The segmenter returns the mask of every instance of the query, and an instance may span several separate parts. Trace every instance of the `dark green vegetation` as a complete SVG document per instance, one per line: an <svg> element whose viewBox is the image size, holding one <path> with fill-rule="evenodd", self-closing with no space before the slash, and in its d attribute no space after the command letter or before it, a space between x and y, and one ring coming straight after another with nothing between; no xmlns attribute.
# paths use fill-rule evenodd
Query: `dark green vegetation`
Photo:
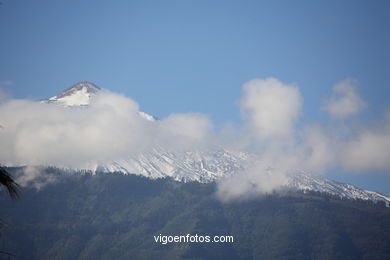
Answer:
<svg viewBox="0 0 390 260"><path fill-rule="evenodd" d="M10 197L14 199L17 199L18 197L18 192L19 186L12 178L9 174L4 167L0 166L0 185L8 191Z"/></svg>
<svg viewBox="0 0 390 260"><path fill-rule="evenodd" d="M6 196L1 196L0 203L1 209L0 216L5 226L1 229L0 250L11 252L18 256L13 259L390 259L390 210L382 205L356 201L344 201L318 195L289 194L284 196L270 195L250 201L222 204L214 198L215 184L179 183L169 180L151 180L133 175L109 174L100 174L93 176L85 173L72 176L63 177L57 183L48 185L39 191L28 187L21 190L21 198L15 202ZM219 244L215 243L172 243L165 245L154 242L153 235L234 235L234 243Z"/></svg>

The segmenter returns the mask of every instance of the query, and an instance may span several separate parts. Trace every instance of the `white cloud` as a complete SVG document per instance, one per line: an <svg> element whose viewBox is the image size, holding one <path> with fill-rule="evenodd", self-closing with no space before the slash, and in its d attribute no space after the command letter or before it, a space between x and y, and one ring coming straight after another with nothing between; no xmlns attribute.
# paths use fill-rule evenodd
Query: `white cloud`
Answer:
<svg viewBox="0 0 390 260"><path fill-rule="evenodd" d="M199 142L206 138L212 126L206 116L195 114L175 114L160 121L151 122L139 116L138 104L132 100L121 95L109 92L104 90L94 98L88 107L66 107L59 105L42 103L26 100L11 100L0 106L0 123L3 127L0 131L0 161L7 165L51 165L63 167L82 168L91 168L99 164L109 163L115 160L129 157L150 148L156 143L165 145L174 144L178 146L184 146L192 144L195 140Z"/></svg>
<svg viewBox="0 0 390 260"><path fill-rule="evenodd" d="M6 91L4 89L5 87L10 86L14 84L13 82L9 80L4 80L6 81L0 81L0 105L8 99L8 95Z"/></svg>
<svg viewBox="0 0 390 260"><path fill-rule="evenodd" d="M312 125L310 126L306 126L303 133L303 141L300 147L302 154L302 167L312 172L316 172L317 174L324 173L328 168L333 166L335 162L335 151L337 151L337 142L335 137L331 138L325 128L319 125Z"/></svg>
<svg viewBox="0 0 390 260"><path fill-rule="evenodd" d="M264 79L254 79L245 84L243 88L244 95L240 103L240 107L243 115L247 122L249 127L254 135L260 139L286 138L291 137L294 125L301 111L302 105L302 99L299 90L296 86L285 84L274 78L268 78Z"/></svg>
<svg viewBox="0 0 390 260"><path fill-rule="evenodd" d="M337 83L333 87L333 96L328 100L323 108L326 111L333 117L338 118L345 118L356 114L362 110L365 106L365 104L356 92L355 88L357 81L352 79L346 79Z"/></svg>
<svg viewBox="0 0 390 260"><path fill-rule="evenodd" d="M340 163L346 170L354 172L385 171L390 171L390 155L389 151L390 145L390 113L386 116L377 127L366 127L360 130L361 131L350 139L353 139L344 143L340 155Z"/></svg>
<svg viewBox="0 0 390 260"><path fill-rule="evenodd" d="M240 106L246 125L244 132L237 135L243 138L243 143L248 144L252 150L256 151L256 162L247 167L241 172L231 178L224 179L219 183L217 194L222 201L227 201L255 196L260 194L269 193L279 189L287 184L288 176L293 170L300 166L301 159L296 147L295 132L295 125L302 108L302 99L299 90L296 86L286 84L274 78L269 78L265 79L255 79L250 81L243 86L244 95L240 102Z"/></svg>
<svg viewBox="0 0 390 260"><path fill-rule="evenodd" d="M248 164L243 171L237 174L219 181L216 194L219 199L224 202L228 202L236 200L249 199L258 195L269 194L282 189L288 184L289 177L300 165L301 161L299 157L288 152L276 151L270 150L263 153L256 159Z"/></svg>
<svg viewBox="0 0 390 260"><path fill-rule="evenodd" d="M390 163L388 149L390 145L390 116L381 122L378 127L364 126L358 129L347 124L341 125L336 125L332 122L328 125L317 124L304 126L303 131L295 131L295 124L301 110L302 99L296 86L287 85L274 78L252 80L244 86L244 96L241 101L241 108L244 112L247 128L236 136L243 136L244 143L256 152L256 162L231 178L224 179L217 185L217 197L223 201L227 201L243 199L266 193L271 193L280 189L287 183L289 177L301 170L315 174L325 174L330 168L341 167L353 172L369 172L375 170L390 170ZM357 95L353 87L354 81L346 80L335 85L333 89L338 96L328 101L328 109L334 116L343 117L357 113L365 104Z"/></svg>
<svg viewBox="0 0 390 260"><path fill-rule="evenodd" d="M188 113L184 114L172 114L160 122L162 130L166 131L179 138L187 138L198 141L204 140L212 131L212 124L208 117L204 115L197 113Z"/></svg>

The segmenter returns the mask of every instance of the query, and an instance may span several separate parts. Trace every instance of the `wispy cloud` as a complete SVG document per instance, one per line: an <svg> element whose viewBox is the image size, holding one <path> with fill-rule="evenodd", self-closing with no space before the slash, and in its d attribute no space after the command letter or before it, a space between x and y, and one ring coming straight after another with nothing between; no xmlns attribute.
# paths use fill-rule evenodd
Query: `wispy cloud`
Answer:
<svg viewBox="0 0 390 260"><path fill-rule="evenodd" d="M346 125L340 126L331 122L327 125L322 122L312 125L304 125L302 129L296 129L296 123L303 105L303 100L297 86L283 83L275 78L253 80L243 86L243 97L240 104L243 111L243 119L246 126L240 136L244 136L246 146L257 153L255 162L240 173L230 178L222 180L218 186L217 195L223 201L242 199L281 189L287 183L289 176L294 174L301 170L315 174L323 174L330 169L340 167L352 172L369 172L375 170L381 170L390 171L390 165L387 151L390 146L390 116L378 119L378 125L374 127L364 124L359 127ZM345 118L356 114L365 107L365 102L360 98L355 89L356 81L350 79L346 79L334 85L332 97L326 101L325 109L335 118Z"/></svg>
<svg viewBox="0 0 390 260"><path fill-rule="evenodd" d="M333 86L333 93L332 97L327 100L323 108L326 111L333 117L338 118L345 118L356 114L362 110L365 106L365 104L359 96L356 91L356 87L357 81L353 79L346 79L339 82Z"/></svg>
<svg viewBox="0 0 390 260"><path fill-rule="evenodd" d="M0 104L4 102L4 101L8 99L8 96L5 90L6 87L11 86L14 84L12 81L8 80L3 80L5 81L0 81Z"/></svg>
<svg viewBox="0 0 390 260"><path fill-rule="evenodd" d="M347 170L351 172L378 171L390 171L390 156L389 152L390 142L390 110L380 121L376 126L362 127L357 134L344 143L341 150L340 157L340 164Z"/></svg>
<svg viewBox="0 0 390 260"><path fill-rule="evenodd" d="M5 81L0 81L0 88L8 86L11 86L15 83L13 81L9 80L3 80Z"/></svg>

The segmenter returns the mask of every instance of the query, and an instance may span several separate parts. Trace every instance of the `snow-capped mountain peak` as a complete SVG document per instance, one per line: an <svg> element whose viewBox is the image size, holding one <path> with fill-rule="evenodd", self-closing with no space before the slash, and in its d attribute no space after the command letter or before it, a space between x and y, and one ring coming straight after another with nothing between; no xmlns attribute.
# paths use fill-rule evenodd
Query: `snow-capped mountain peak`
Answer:
<svg viewBox="0 0 390 260"><path fill-rule="evenodd" d="M49 103L55 103L66 106L70 107L77 106L86 106L90 104L92 98L97 95L97 93L102 90L93 83L86 81L80 81L64 91L57 95L52 97L47 100L43 100L42 102ZM149 121L155 121L159 119L154 116L141 111L140 110L139 116Z"/></svg>
<svg viewBox="0 0 390 260"><path fill-rule="evenodd" d="M90 82L84 81L82 81L75 84L69 88L58 95L50 98L48 102L53 102L60 103L67 106L74 106L87 105L90 103L90 99L100 91L100 88L98 87L94 84Z"/></svg>

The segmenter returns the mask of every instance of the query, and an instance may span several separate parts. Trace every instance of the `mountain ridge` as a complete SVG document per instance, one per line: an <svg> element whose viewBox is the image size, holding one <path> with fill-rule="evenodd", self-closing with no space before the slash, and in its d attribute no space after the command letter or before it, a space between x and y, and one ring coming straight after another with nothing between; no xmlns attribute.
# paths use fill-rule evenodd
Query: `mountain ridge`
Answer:
<svg viewBox="0 0 390 260"><path fill-rule="evenodd" d="M247 162L251 160L252 155L239 151L231 151L219 146L213 146L207 149L202 149L182 151L169 150L161 146L156 146L152 150L141 153L116 160L110 163L101 165L96 165L88 169L92 171L121 172L125 174L133 174L142 175L152 179L170 177L177 181L185 182L194 181L204 183L211 182L236 174L244 169ZM292 189L304 191L311 191L324 192L345 198L379 201L383 201L389 208L390 204L390 198L384 195L379 193L358 188L352 185L338 182L303 171L297 171L290 175L287 186ZM57 103L67 106L88 106L91 100L101 89L94 84L86 81L81 81L58 95L47 100L48 103ZM159 119L144 112L140 111L139 116L149 121L155 121Z"/></svg>

